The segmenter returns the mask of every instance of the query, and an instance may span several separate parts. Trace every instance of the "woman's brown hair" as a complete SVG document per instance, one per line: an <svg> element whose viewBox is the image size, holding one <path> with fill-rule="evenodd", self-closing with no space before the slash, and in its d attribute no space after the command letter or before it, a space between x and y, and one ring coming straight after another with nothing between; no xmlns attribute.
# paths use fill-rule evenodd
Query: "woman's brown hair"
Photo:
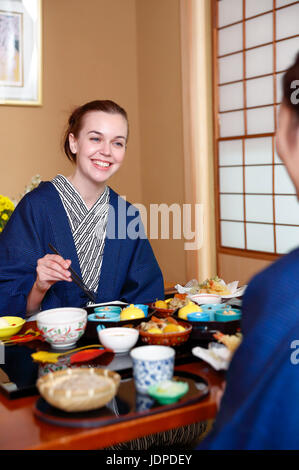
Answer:
<svg viewBox="0 0 299 470"><path fill-rule="evenodd" d="M123 116L127 123L128 127L128 117L126 111L120 106L116 103L110 100L96 100L87 103L75 109L70 116L68 121L68 125L64 135L64 144L63 142L64 151L69 160L76 163L76 155L71 150L69 144L69 134L72 133L76 137L77 137L81 129L84 116L89 112L94 111L100 111L105 112L111 114L119 114Z"/></svg>

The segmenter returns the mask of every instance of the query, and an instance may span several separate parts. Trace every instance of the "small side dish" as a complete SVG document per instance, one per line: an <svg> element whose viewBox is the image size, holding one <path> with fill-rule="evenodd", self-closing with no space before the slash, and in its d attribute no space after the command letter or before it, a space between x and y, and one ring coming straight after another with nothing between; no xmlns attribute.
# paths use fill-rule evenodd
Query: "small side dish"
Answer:
<svg viewBox="0 0 299 470"><path fill-rule="evenodd" d="M148 394L152 397L159 403L163 405L171 404L176 402L183 396L188 392L189 386L187 382L178 381L172 380L166 380L157 384L150 386L148 390Z"/></svg>
<svg viewBox="0 0 299 470"><path fill-rule="evenodd" d="M149 344L155 345L159 345L176 346L185 343L189 338L192 328L192 326L186 322L178 321L172 317L163 318L159 318L152 316L150 321L146 322L142 322L139 327L140 336L142 341Z"/></svg>
<svg viewBox="0 0 299 470"><path fill-rule="evenodd" d="M10 316L5 316L0 318L0 340L6 340L17 334L25 323L24 319L20 317Z"/></svg>

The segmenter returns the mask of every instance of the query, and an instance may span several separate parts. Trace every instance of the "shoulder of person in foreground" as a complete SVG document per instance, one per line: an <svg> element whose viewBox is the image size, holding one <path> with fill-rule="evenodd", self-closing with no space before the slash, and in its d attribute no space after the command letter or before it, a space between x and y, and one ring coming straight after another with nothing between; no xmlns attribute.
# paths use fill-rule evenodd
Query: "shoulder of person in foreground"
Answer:
<svg viewBox="0 0 299 470"><path fill-rule="evenodd" d="M287 309L293 311L299 308L299 298L296 294L299 290L299 250L298 248L283 256L253 277L249 283L244 295L242 305L243 314L242 317L242 327L245 331L254 326L256 322L261 322L263 318L266 321L272 321L278 315Z"/></svg>

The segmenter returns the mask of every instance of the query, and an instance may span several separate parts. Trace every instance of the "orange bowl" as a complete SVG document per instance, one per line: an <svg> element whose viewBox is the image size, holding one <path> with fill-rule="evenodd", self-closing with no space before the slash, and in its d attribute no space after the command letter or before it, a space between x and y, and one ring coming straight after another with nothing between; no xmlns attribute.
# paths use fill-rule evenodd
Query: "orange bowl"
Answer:
<svg viewBox="0 0 299 470"><path fill-rule="evenodd" d="M188 323L181 321L176 322L185 328L185 330L180 332L160 333L162 334L150 333L148 331L144 331L139 327L138 327L141 340L145 343L151 345L178 346L186 342L189 338L192 330L192 326Z"/></svg>
<svg viewBox="0 0 299 470"><path fill-rule="evenodd" d="M155 310L154 311L154 315L155 315L160 318L165 318L170 316L174 314L174 312L178 309L164 309L155 307L155 303L153 303L149 305L151 309Z"/></svg>

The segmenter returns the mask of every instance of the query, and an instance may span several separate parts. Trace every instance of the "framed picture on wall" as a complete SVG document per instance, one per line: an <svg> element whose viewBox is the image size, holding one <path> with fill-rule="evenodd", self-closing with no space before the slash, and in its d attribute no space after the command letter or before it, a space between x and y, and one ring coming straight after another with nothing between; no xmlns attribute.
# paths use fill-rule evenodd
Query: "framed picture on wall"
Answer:
<svg viewBox="0 0 299 470"><path fill-rule="evenodd" d="M42 0L0 0L0 105L13 105L40 106L42 103L42 86L41 82L42 58L41 48L42 36L41 14Z"/></svg>

